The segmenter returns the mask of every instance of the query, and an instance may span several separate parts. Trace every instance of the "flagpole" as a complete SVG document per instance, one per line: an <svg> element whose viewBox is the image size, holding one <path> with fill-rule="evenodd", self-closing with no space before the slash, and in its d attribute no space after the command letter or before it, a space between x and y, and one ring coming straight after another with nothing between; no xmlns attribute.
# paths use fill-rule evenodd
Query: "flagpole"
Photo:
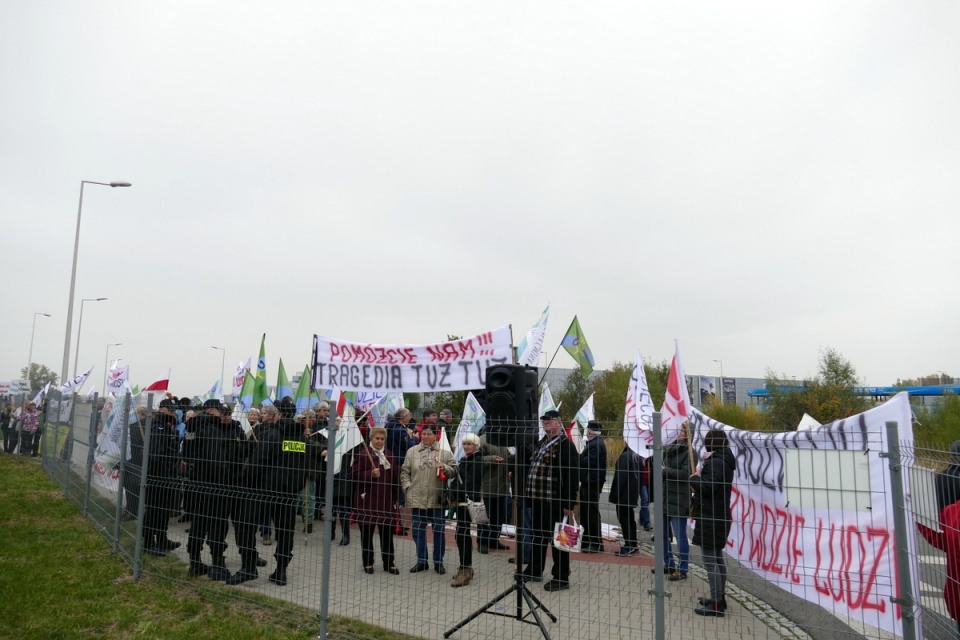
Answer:
<svg viewBox="0 0 960 640"><path fill-rule="evenodd" d="M543 376L538 383L538 388L542 385L545 378L546 374L550 369L555 358L559 351L562 346L562 343L558 345L558 346L555 352L551 358L549 363L544 371Z"/></svg>

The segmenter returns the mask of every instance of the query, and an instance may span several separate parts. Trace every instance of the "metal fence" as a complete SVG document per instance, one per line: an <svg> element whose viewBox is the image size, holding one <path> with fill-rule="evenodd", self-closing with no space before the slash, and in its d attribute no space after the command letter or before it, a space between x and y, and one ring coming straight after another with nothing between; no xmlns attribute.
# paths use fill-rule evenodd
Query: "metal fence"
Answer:
<svg viewBox="0 0 960 640"><path fill-rule="evenodd" d="M517 547L525 532L523 517L544 519L545 502L526 511L519 500L515 523L507 474L531 472L507 451L484 442L485 473L503 483L482 496L495 525L464 527L466 509L411 512L435 455L419 449L406 454L410 482L405 503L383 527L373 528L374 467L396 480L406 475L398 456L384 456L392 468L388 473L379 454L360 445L342 459L335 475L335 430L326 448L312 435L321 426L284 419L281 427L257 427L249 438L234 425L201 409L182 439L174 419L161 417L152 405L141 409L142 419L129 420L124 410L113 414L126 429L104 424L93 404L81 402L68 407L52 394L42 441L43 467L138 577L147 576L195 589L210 598L254 603L268 616L301 621L306 638L326 631L329 637L370 637L349 623L357 619L398 633L427 638L704 638L883 638L895 635L876 626L880 610L896 609L895 622L905 637L956 638L958 629L944 601L948 555L917 534L919 523L931 528L934 543L949 533L936 516L934 482L949 461L942 450L901 444L896 432L843 447L842 455L823 457L823 447L777 449L768 441L730 440L740 468L731 495L733 523L725 554L728 577L723 610L701 615L712 591L701 547L691 545L686 566L681 548L698 533L687 517L664 518L664 506L677 486L661 470L677 463L677 450L654 443L647 467L654 470L632 512L610 502L615 472L618 492L637 472L631 467L610 468L595 504L584 491L575 513L588 522L587 543L600 534L598 553L569 553L569 576L558 575L565 558L553 555L551 541L535 523L533 553L545 553L544 573L517 580L515 559L535 575ZM757 490L780 491L791 500L821 505L823 518L787 521L790 507L748 503L742 474L765 448L783 465L776 478L754 477ZM880 504L892 504L893 535L886 538L870 527ZM715 424L694 421L694 469L701 466L705 435ZM863 527L830 528L830 520L842 511L861 514ZM394 552L392 559L381 554L380 530L389 530ZM361 553L361 525L372 539L373 559ZM623 528L630 517L638 530L634 553ZM802 548L807 537L813 551L792 557L774 551ZM472 569L468 585L452 586L465 565ZM622 450L623 440L599 436L609 450ZM427 557L413 540L423 524ZM869 479L882 465L883 492ZM600 530L594 533L591 506L599 512ZM808 581L815 586L803 596L798 585ZM604 425L604 432L618 432L621 425ZM439 513L438 530L426 528ZM825 560L821 552L828 549L838 557ZM110 458L110 435L118 454ZM569 487L557 485L562 501ZM462 558L468 543L473 559ZM290 491L291 481L306 490Z"/></svg>

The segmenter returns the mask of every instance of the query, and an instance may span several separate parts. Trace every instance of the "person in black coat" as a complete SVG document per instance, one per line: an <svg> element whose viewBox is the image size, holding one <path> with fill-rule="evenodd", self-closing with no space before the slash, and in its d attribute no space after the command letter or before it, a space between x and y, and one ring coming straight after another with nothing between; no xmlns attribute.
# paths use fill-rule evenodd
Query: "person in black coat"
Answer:
<svg viewBox="0 0 960 640"><path fill-rule="evenodd" d="M676 442L664 447L661 475L663 483L663 522L661 534L664 541L664 551L663 564L665 573L669 573L669 580L675 581L683 580L687 578L690 551L687 527L691 498L691 491L689 477L696 467L696 455L691 465L688 433L689 425L685 423ZM678 558L674 558L670 535L671 529L678 548Z"/></svg>
<svg viewBox="0 0 960 640"><path fill-rule="evenodd" d="M600 494L606 481L607 455L606 447L602 435L602 426L599 421L590 420L586 428L586 442L583 450L580 454L580 489L579 494L580 516L584 530L581 551L585 553L603 553L603 546L599 502Z"/></svg>
<svg viewBox="0 0 960 640"><path fill-rule="evenodd" d="M182 543L170 541L168 535L169 519L175 493L175 478L178 461L179 438L176 429L177 419L171 408L169 399L160 402L160 409L152 416L147 467L147 484L145 492L143 534L145 551L151 555L164 556L166 552L180 547ZM131 429L131 454L139 446L141 465L145 433L143 424L139 423Z"/></svg>
<svg viewBox="0 0 960 640"><path fill-rule="evenodd" d="M609 496L610 502L615 505L617 518L623 535L624 541L623 545L616 555L621 556L629 556L638 554L637 522L635 516L635 508L640 497L642 459L628 447L624 440L624 450L616 461L614 474Z"/></svg>
<svg viewBox="0 0 960 640"><path fill-rule="evenodd" d="M726 609L725 590L727 574L723 555L732 522L731 503L732 485L737 467L736 458L730 449L727 437L723 430L713 429L706 434L704 444L708 455L699 474L695 474L690 477L691 488L699 498L700 512L697 521L694 543L701 546L705 570L707 571L711 594L709 599L701 598L701 607L695 610L698 615L709 616L723 616Z"/></svg>
<svg viewBox="0 0 960 640"><path fill-rule="evenodd" d="M465 454L457 464L457 474L451 482L452 498L456 508L456 517L457 523L455 536L459 554L460 564L456 575L451 584L455 588L467 586L475 575L472 566L473 545L471 535L471 519L467 504L468 500L481 502L484 467L483 456L480 447L480 438L475 434L467 433L461 443Z"/></svg>
<svg viewBox="0 0 960 640"><path fill-rule="evenodd" d="M960 500L960 439L952 443L950 449L950 464L947 468L936 475L935 482L935 486L938 509L938 513L943 510L946 506L953 504Z"/></svg>

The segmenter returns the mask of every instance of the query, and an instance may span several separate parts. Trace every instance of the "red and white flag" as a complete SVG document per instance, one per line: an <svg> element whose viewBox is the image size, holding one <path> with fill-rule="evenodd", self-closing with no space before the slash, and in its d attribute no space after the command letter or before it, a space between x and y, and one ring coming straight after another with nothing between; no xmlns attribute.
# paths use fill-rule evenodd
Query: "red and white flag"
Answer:
<svg viewBox="0 0 960 640"><path fill-rule="evenodd" d="M232 394L235 399L240 397L243 384L245 378L246 372L250 370L252 363L252 357L245 362L240 361L234 373L232 385Z"/></svg>
<svg viewBox="0 0 960 640"><path fill-rule="evenodd" d="M164 392L168 391L170 374L170 369L169 369L155 381L142 390L142 392Z"/></svg>
<svg viewBox="0 0 960 640"><path fill-rule="evenodd" d="M652 431L654 407L645 375L645 371L641 352L637 350L636 356L627 391L624 418L624 439L631 451L644 458L648 458L652 455L653 435Z"/></svg>
<svg viewBox="0 0 960 640"><path fill-rule="evenodd" d="M688 419L691 405L680 355L678 342L675 341L675 354L672 360L664 402L661 411L662 418L661 425L662 440L663 444L670 444L677 440L683 425Z"/></svg>

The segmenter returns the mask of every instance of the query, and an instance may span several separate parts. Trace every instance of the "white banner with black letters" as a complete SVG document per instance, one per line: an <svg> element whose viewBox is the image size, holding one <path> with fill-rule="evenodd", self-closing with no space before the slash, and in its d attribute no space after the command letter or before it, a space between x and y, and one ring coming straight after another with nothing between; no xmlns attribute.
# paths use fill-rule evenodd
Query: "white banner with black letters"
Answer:
<svg viewBox="0 0 960 640"><path fill-rule="evenodd" d="M507 326L470 337L429 345L384 345L353 343L315 335L313 351L313 388L327 389L336 387L346 391L377 391L432 392L476 389L485 387L486 367L512 362L511 329Z"/></svg>

